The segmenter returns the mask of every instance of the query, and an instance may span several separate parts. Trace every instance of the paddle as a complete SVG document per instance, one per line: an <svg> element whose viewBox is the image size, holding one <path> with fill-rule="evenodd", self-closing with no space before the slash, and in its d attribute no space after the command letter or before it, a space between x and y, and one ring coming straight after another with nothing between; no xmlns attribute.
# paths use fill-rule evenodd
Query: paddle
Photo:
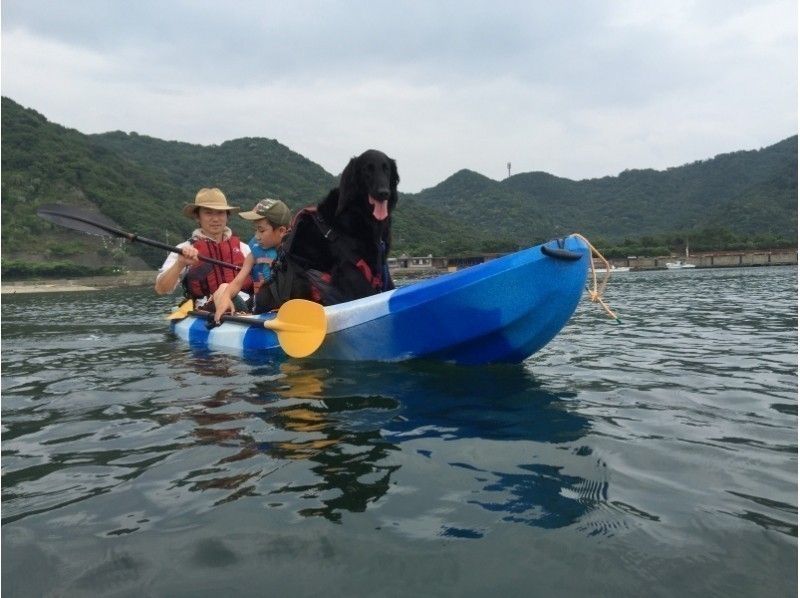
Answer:
<svg viewBox="0 0 800 598"><path fill-rule="evenodd" d="M187 299L177 308L172 313L167 316L166 320L181 320L186 318L193 309L194 305L193 299Z"/></svg>
<svg viewBox="0 0 800 598"><path fill-rule="evenodd" d="M112 236L124 238L131 242L138 242L168 251L180 254L182 250L169 244L139 236L119 229L115 223L101 214L87 212L75 207L55 204L41 206L37 211L38 216L52 223L85 233L107 237ZM198 258L202 261L238 271L242 267L199 254Z"/></svg>
<svg viewBox="0 0 800 598"><path fill-rule="evenodd" d="M230 315L223 315L220 321L246 324L252 326L261 326L276 332L280 346L290 357L305 357L316 351L324 340L327 330L326 314L322 305L311 301L300 299L294 299L283 304L274 319L266 320L253 317ZM214 314L210 312L191 310L188 315L214 321Z"/></svg>

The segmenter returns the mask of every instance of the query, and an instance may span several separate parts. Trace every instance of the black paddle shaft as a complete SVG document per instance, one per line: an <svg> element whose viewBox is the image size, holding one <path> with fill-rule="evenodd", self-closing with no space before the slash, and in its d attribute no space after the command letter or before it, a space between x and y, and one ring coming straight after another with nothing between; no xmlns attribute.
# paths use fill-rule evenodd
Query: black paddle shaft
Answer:
<svg viewBox="0 0 800 598"><path fill-rule="evenodd" d="M221 322L229 321L253 326L263 326L265 320L263 319L245 316L239 316L228 314L221 315ZM215 327L216 323L214 320L214 313L200 310L190 310L189 315L205 319L208 321L206 326Z"/></svg>
<svg viewBox="0 0 800 598"><path fill-rule="evenodd" d="M112 235L126 239L131 242L138 242L171 252L181 254L182 252L180 248L155 240L139 236L133 233L124 231L114 226L93 220L74 208L58 205L40 207L37 214L44 219L63 226L91 234L98 234L98 231L104 231ZM202 261L238 271L242 267L199 254L198 258ZM78 226L77 223L88 225L90 229L85 226Z"/></svg>

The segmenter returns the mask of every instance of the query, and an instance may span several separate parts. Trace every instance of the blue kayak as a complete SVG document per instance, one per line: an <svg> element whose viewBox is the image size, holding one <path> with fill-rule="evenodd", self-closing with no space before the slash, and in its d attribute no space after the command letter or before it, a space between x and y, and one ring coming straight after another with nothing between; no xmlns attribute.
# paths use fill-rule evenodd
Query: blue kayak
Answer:
<svg viewBox="0 0 800 598"><path fill-rule="evenodd" d="M543 347L562 329L574 312L582 295L590 264L590 249L578 236L568 236L455 272L354 301L326 307L327 335L313 358L341 360L399 361L423 358L466 364L513 363L522 361ZM242 354L282 355L275 331L228 321L209 330L206 319L190 316L170 325L174 333L194 347L232 351ZM275 318L275 313L261 315L262 319Z"/></svg>

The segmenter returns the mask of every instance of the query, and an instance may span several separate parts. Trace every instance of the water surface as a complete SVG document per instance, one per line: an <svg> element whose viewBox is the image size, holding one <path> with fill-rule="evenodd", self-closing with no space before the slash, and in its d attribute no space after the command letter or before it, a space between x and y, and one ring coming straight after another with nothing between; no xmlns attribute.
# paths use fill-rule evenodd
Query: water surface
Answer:
<svg viewBox="0 0 800 598"><path fill-rule="evenodd" d="M193 351L172 337L162 318L174 302L145 290L2 297L2 591L9 596L113 595L200 596L235 591L243 595L483 596L487 595L780 596L797 594L797 270L778 267L617 274L606 296L623 325L612 324L598 307L584 301L567 327L550 345L521 365L466 368L437 363L357 364L301 360L246 360L222 353Z"/></svg>

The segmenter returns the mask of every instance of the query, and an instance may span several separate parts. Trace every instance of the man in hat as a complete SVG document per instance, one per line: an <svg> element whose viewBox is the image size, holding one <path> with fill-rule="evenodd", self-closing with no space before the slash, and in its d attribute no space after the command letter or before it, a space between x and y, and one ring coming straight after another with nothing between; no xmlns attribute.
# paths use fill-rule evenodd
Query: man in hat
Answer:
<svg viewBox="0 0 800 598"><path fill-rule="evenodd" d="M245 258L250 252L248 245L240 241L227 225L230 211L239 211L238 207L228 205L225 195L217 188L203 188L197 194L194 202L184 206L183 215L197 220L198 226L192 234L191 239L178 245L182 254L170 253L158 273L155 284L155 291L159 294L173 293L179 283L183 283L186 296L195 300L195 308L203 307L221 284L231 282L235 277ZM239 268L224 267L202 261L201 255L234 265ZM252 291L252 280L246 280L242 287L244 291Z"/></svg>

